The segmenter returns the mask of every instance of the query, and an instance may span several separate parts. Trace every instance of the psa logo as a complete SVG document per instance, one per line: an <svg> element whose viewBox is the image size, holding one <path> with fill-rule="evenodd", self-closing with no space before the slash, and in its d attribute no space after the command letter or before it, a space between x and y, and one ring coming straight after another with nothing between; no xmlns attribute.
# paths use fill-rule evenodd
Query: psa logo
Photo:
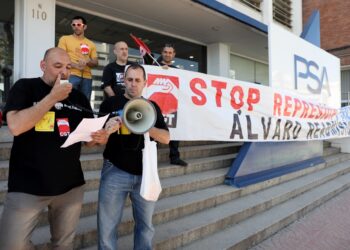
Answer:
<svg viewBox="0 0 350 250"><path fill-rule="evenodd" d="M178 77L173 76L161 75L148 74L148 80L147 84L148 88L146 92L151 93L148 99L156 102L159 106L165 119L166 124L171 128L175 128L177 123L178 98L179 81Z"/></svg>
<svg viewBox="0 0 350 250"><path fill-rule="evenodd" d="M321 94L322 89L325 89L328 93L329 97L331 95L328 77L327 70L325 66L320 66L314 61L310 60L310 61L298 55L294 55L294 67L295 85L295 89L301 89L305 85L310 93L315 94Z"/></svg>

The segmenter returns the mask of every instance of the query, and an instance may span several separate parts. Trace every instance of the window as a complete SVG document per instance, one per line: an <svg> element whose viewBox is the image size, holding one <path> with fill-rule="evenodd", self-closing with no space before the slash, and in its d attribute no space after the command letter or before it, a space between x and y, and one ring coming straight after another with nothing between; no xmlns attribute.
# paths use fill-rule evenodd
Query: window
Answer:
<svg viewBox="0 0 350 250"><path fill-rule="evenodd" d="M292 24L291 26L292 20L292 14L291 1L289 0L273 0L273 19L285 26L292 28Z"/></svg>
<svg viewBox="0 0 350 250"><path fill-rule="evenodd" d="M268 86L269 85L268 70L268 66L269 65L258 62L242 57L235 55L231 55L230 58L230 74L232 78L239 80L255 83L257 83Z"/></svg>
<svg viewBox="0 0 350 250"><path fill-rule="evenodd" d="M260 5L261 5L262 0L239 0L239 1L248 6L258 11L261 11Z"/></svg>
<svg viewBox="0 0 350 250"><path fill-rule="evenodd" d="M342 70L341 73L341 106L349 106L350 104L350 70Z"/></svg>

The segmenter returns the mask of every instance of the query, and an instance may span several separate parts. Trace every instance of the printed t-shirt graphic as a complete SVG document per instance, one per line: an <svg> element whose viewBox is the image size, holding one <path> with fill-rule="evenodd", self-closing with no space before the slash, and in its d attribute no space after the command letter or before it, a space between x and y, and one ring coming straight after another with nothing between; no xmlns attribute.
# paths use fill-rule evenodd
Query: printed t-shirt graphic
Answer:
<svg viewBox="0 0 350 250"><path fill-rule="evenodd" d="M90 51L90 49L88 45L83 43L81 44L80 45L81 54L86 55L88 55Z"/></svg>
<svg viewBox="0 0 350 250"><path fill-rule="evenodd" d="M61 137L65 137L69 135L70 133L70 128L68 118L57 118L56 120L58 129L59 131L59 133Z"/></svg>

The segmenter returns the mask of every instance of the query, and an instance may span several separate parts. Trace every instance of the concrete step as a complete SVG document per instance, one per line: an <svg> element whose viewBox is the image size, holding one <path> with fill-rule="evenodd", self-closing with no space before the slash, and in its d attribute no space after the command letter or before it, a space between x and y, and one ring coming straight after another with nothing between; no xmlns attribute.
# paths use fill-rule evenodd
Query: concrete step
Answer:
<svg viewBox="0 0 350 250"><path fill-rule="evenodd" d="M186 159L189 165L185 167L176 165L172 165L168 163L162 163L158 164L158 171L160 178L164 178L168 177L179 176L188 174L198 172L225 167L230 166L233 160L237 157L237 153L232 154L226 154L208 157L197 158L193 159Z"/></svg>
<svg viewBox="0 0 350 250"><path fill-rule="evenodd" d="M335 178L344 174L349 178L350 166L350 162L345 162L333 167L324 169L320 171L258 192L217 206L198 213L175 220L162 224L156 227L156 232L154 242L155 249L173 249L181 247L192 242L206 237L212 234L251 217L258 213L263 212L286 201L313 189L318 189L318 186ZM132 234L121 238L120 243L121 249L130 249L132 246ZM283 214L284 210L279 210L278 214ZM214 247L213 249L222 249ZM191 248L194 249L202 249L200 248Z"/></svg>
<svg viewBox="0 0 350 250"><path fill-rule="evenodd" d="M294 173L261 183L256 184L242 189L221 185L211 186L200 191L200 186L192 192L186 192L179 195L161 199L157 203L156 211L154 215L154 223L156 227L155 245L160 249L168 249L169 244L174 247L180 247L182 243L179 246L179 239L190 238L194 235L203 235L199 232L211 231L213 227L216 230L221 230L221 225L227 220L232 220L236 223L250 216L258 211L262 211L274 205L278 204L315 187L338 176L350 171L349 162L344 162L335 166L326 168L324 163L317 166L320 170L296 179L299 174ZM96 241L96 220L95 216L89 216L81 219L81 224L79 227L76 242L78 248L88 246ZM130 208L126 208L123 219L123 223L119 229L120 235L124 235L132 232L133 222ZM131 249L132 239L130 234L120 239L122 249ZM199 173L192 176L191 180L205 179L209 176L215 176L214 172L205 174ZM175 177L162 180L163 188L172 188ZM298 171L300 175L304 175L307 170L315 168L309 168L309 169ZM181 182L186 183L183 176L177 183L181 186ZM183 225L188 225L191 224L188 230L183 230ZM215 218L216 223L204 223ZM37 238L35 238L38 244L45 244ZM197 183L193 182L190 186L195 187ZM288 178L294 179L284 183ZM44 229L37 234L45 233ZM192 225L192 223L200 223L197 225Z"/></svg>
<svg viewBox="0 0 350 250"><path fill-rule="evenodd" d="M231 163L233 158L237 154L230 154L232 155L227 155L197 159L190 160L188 167L175 166L167 164L161 164L159 167L159 174L161 178L172 176L178 176L213 169L226 167ZM86 178L87 179L86 192L87 197L95 197L91 203L87 203L85 200L82 210L82 217L85 216L90 215L96 212L97 193L97 189L99 184L100 171L93 171L91 172L85 172ZM321 169L324 167L322 165L300 171L292 173L288 175L283 176L278 179L281 181L285 181L303 175L310 173L310 171L316 171ZM350 159L350 154L338 153L340 154L329 156L325 158L328 166ZM6 192L7 186L7 182L0 182L0 204L2 204ZM268 185L274 185L276 184L274 180L270 180ZM46 223L46 215L42 215L44 219L40 219L41 224L42 221ZM244 190L251 190L256 186L252 185ZM163 196L168 195L169 191L163 190ZM2 206L0 206L0 215L2 210ZM91 198L88 200L92 200Z"/></svg>
<svg viewBox="0 0 350 250"><path fill-rule="evenodd" d="M204 250L219 249L233 249L235 250L248 249L257 244L306 214L312 210L350 187L350 181L349 183L350 174L347 174L336 179L321 185L320 186L270 209L262 213L257 214L239 223L217 233L181 248L185 250L200 249Z"/></svg>
<svg viewBox="0 0 350 250"><path fill-rule="evenodd" d="M214 144L195 146L187 146L179 149L180 151L184 151L184 154L181 153L181 157L190 163L192 158L207 158L211 156L217 156L234 153L236 155L240 145L239 143L221 143L219 144ZM103 162L103 156L101 152L94 153L94 150L89 153L85 153L80 156L83 171L100 170L102 166ZM169 150L164 148L159 150L158 157L158 161L160 166L169 166L168 162L168 158ZM8 176L8 172L9 160L0 160L0 180L7 180ZM86 149L88 147L82 147Z"/></svg>
<svg viewBox="0 0 350 250"><path fill-rule="evenodd" d="M237 152L239 148L243 143L239 142L218 142L196 141L190 142L181 142L180 144L179 151L182 158L196 157L205 156L209 156L205 153L209 152L212 155L218 154L221 150L219 149L226 150L227 153L231 148L230 154L231 153ZM10 142L0 142L0 161L5 160L9 160L12 146L12 141ZM159 149L158 152L158 157L160 161L168 161L169 157L169 149L168 145L158 144ZM90 147L82 146L81 155L89 154L93 154L102 153L105 147L104 145L102 146L96 146ZM198 151L197 154L193 155L192 151ZM218 150L215 152L211 152L210 149L213 151ZM225 153L225 151L222 152Z"/></svg>
<svg viewBox="0 0 350 250"><path fill-rule="evenodd" d="M170 177L161 180L163 190L161 196L161 198L172 196L178 194L182 194L186 192L195 192L201 189L209 188L217 185L223 183L224 178L228 168L218 169L197 173L193 173L185 176L177 177ZM94 213L93 215L81 218L80 223L83 234L81 237L86 238L86 233L93 235L96 243L96 216ZM174 205L174 201L169 198L167 199L161 199L162 203L169 203L172 205L165 206L169 209L165 210L161 208L157 208L158 212L155 220L160 222L167 218L171 218L171 214L174 214L174 211L168 211L171 209L180 211L181 209ZM120 229L121 234L126 234L131 232L133 227L132 212L129 206L124 212L123 222ZM41 244L49 241L49 226L40 227L33 235L33 241L37 244ZM97 193L90 192L90 197L84 199L91 200L92 199L94 203L94 209L96 209ZM83 209L83 213L87 212L87 209ZM186 213L185 209L182 213ZM194 195L191 196L194 200ZM187 199L191 200L191 198L187 198ZM197 201L198 204L201 201ZM177 203L181 205L183 203ZM185 197L186 198L186 195L182 195ZM213 193L213 191L209 193Z"/></svg>
<svg viewBox="0 0 350 250"><path fill-rule="evenodd" d="M10 153L12 146L12 142L1 142L0 145L0 160L9 160L10 158Z"/></svg>
<svg viewBox="0 0 350 250"><path fill-rule="evenodd" d="M208 187L222 183L228 170L227 165L226 168L215 169L210 171L188 174L182 178L178 178L174 177L162 179L161 181L163 190L160 196L161 198L196 190L200 188ZM84 172L86 181L83 207L82 208L81 217L92 215L97 212L98 189L100 172L95 171ZM48 224L47 220L47 216L46 212L40 216L39 223L40 225L44 225ZM2 202L3 202L6 192L5 190L2 194ZM0 215L2 210L3 205L0 205Z"/></svg>
<svg viewBox="0 0 350 250"><path fill-rule="evenodd" d="M185 146L179 147L179 150L181 158L184 159L204 157L212 156L217 155L233 153L237 153L242 143L237 143L233 142L229 143L228 142L224 142L222 143L210 144ZM169 148L167 147L165 148L160 148L158 151L158 161L161 162L169 162Z"/></svg>
<svg viewBox="0 0 350 250"><path fill-rule="evenodd" d="M2 126L0 129L0 143L3 142L11 142L13 141L13 137L9 131L7 126Z"/></svg>
<svg viewBox="0 0 350 250"><path fill-rule="evenodd" d="M229 166L232 162L232 161L236 156L236 154L230 154L226 155L222 155L210 157L190 159L189 161L189 166L186 167L176 166L164 163L159 165L159 174L160 178L170 177L173 176L186 175L191 173L202 172L208 170L221 168ZM89 191L89 190L93 190L98 189L100 176L100 170L92 170L90 171L84 171L84 174L86 182L85 189ZM98 154L83 155L82 165L87 169L94 164L99 164L99 167L102 167L102 155ZM2 204L7 190L7 178L4 180L0 180L0 204ZM0 169L4 171L9 171L6 167L1 169L1 160L0 163ZM167 194L172 191L163 190L163 195ZM178 187L176 193L180 192Z"/></svg>
<svg viewBox="0 0 350 250"><path fill-rule="evenodd" d="M258 190L272 186L282 182L296 178L302 175L309 174L311 169L314 173L326 167L321 164L315 167L306 169L283 176L278 179L270 180L267 184L262 185L262 184L251 185L243 190L226 186L222 186L229 189L232 197L237 197L251 193L255 192ZM97 207L98 191L96 190L85 191L84 198L83 206L82 208L81 217L89 216L95 214L97 211ZM336 156L330 156L326 158L327 165L330 166L335 164L346 160L350 160L350 154L339 154ZM39 222L39 226L47 224L47 214L43 213L40 217ZM166 190L168 188L162 180L163 189ZM194 172L190 170L182 173L185 174L194 173ZM210 188L203 191L210 193ZM196 191L196 195L200 195L200 191ZM2 211L2 205L0 205L0 215ZM127 206L130 205L129 199L126 204ZM191 168L192 164L190 164L188 168ZM210 203L212 202L205 201L205 203ZM181 169L185 169L187 168L179 167ZM171 199L169 196L167 199ZM280 182L275 182L277 180ZM216 200L216 205L218 202ZM222 167L221 165L218 167ZM219 197L215 197L216 199ZM119 233L123 234L122 232Z"/></svg>
<svg viewBox="0 0 350 250"><path fill-rule="evenodd" d="M331 142L327 141L324 140L323 143L324 148L329 147L331 147Z"/></svg>
<svg viewBox="0 0 350 250"><path fill-rule="evenodd" d="M340 153L340 148L330 147L326 147L328 148L324 148L323 152L323 156L327 156Z"/></svg>

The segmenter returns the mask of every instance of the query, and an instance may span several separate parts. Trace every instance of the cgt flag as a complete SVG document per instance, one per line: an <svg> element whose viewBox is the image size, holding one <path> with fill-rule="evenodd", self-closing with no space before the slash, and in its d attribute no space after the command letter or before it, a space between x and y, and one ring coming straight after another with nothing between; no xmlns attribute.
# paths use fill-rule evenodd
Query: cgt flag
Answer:
<svg viewBox="0 0 350 250"><path fill-rule="evenodd" d="M145 56L146 54L150 55L151 53L151 51L148 47L142 40L131 34L130 35L131 37L134 41L139 47L140 52L142 56Z"/></svg>

